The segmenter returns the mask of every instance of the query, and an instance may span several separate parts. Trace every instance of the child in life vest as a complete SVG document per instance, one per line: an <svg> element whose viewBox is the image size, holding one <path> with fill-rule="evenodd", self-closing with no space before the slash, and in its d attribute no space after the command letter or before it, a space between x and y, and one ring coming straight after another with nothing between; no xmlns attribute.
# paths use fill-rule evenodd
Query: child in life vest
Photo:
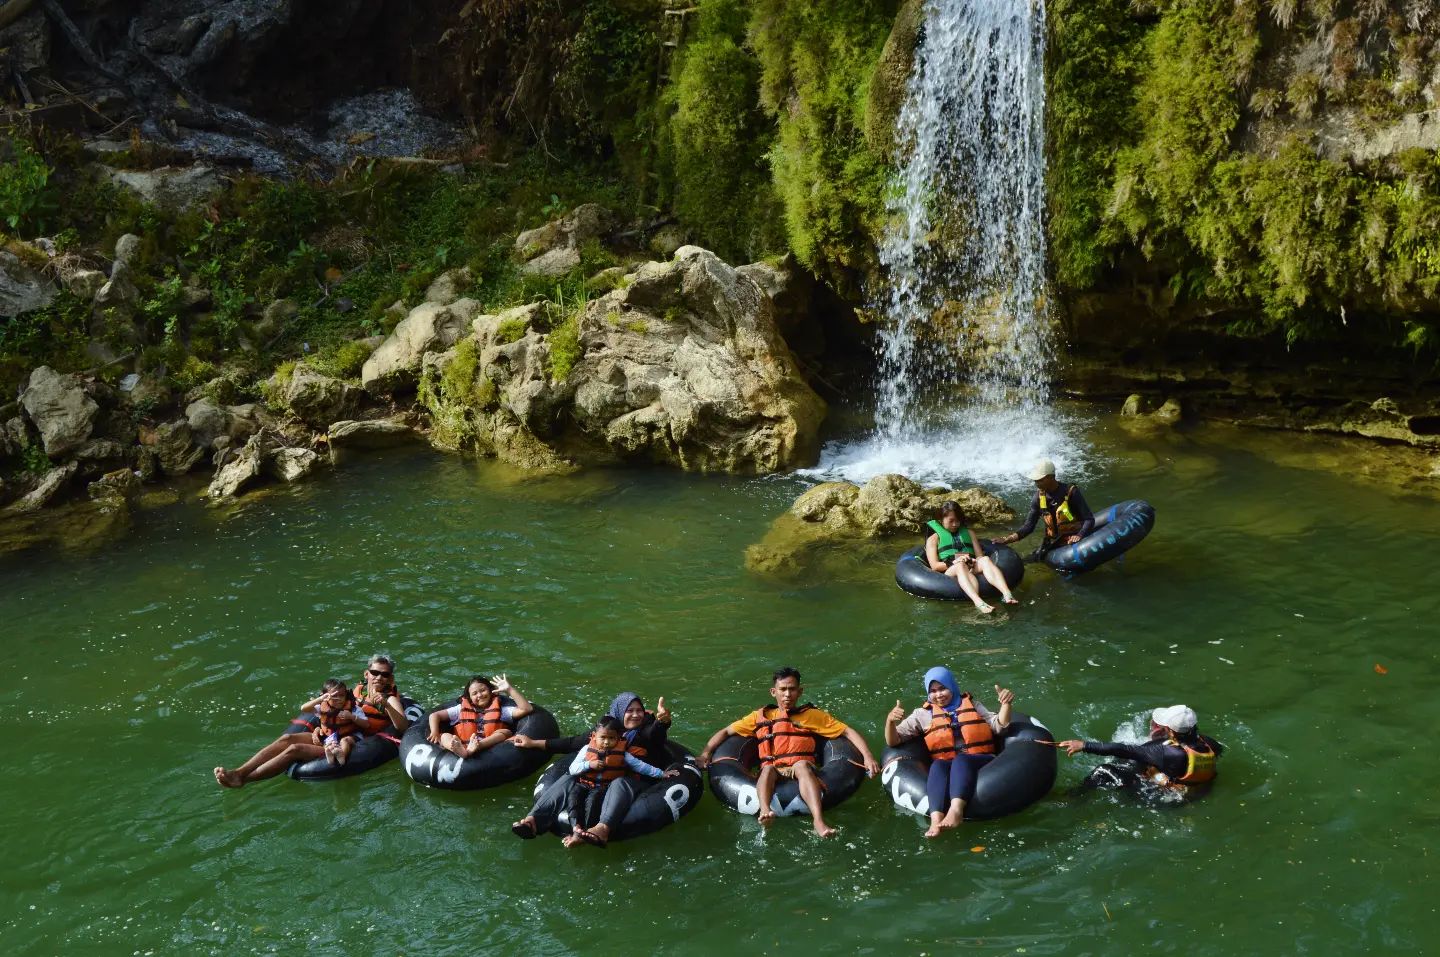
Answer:
<svg viewBox="0 0 1440 957"><path fill-rule="evenodd" d="M614 782L631 772L651 778L675 777L679 770L665 771L647 763L628 751L623 738L624 728L621 721L607 714L594 725L588 746L578 752L569 769L569 776L565 781L568 791L568 807L572 831L562 842L568 848L583 842L603 847L607 843L588 832L587 825L592 815L598 815L605 791Z"/></svg>
<svg viewBox="0 0 1440 957"><path fill-rule="evenodd" d="M999 714L993 714L967 693L960 690L950 668L935 667L926 672L923 683L927 696L926 704L907 715L900 702L887 714L884 731L887 746L896 747L909 740L923 736L931 759L927 782L927 796L930 821L925 837L934 838L962 823L966 804L973 799L979 771L994 758L997 752L995 737L1008 726L1014 697L1011 691L995 686L1000 706Z"/></svg>
<svg viewBox="0 0 1440 957"><path fill-rule="evenodd" d="M470 757L505 741L513 735L517 721L533 711L533 706L502 674L489 678L478 675L471 678L456 704L446 709L438 709L429 715L429 733L426 739L462 758ZM507 695L514 701L514 705L503 705L500 695ZM446 723L452 731L442 732L439 726Z"/></svg>
<svg viewBox="0 0 1440 957"><path fill-rule="evenodd" d="M342 765L346 764L355 744L361 737L361 728L356 713L356 699L342 680L332 678L326 681L319 696L301 705L301 712L317 714L319 721L312 734L315 743L323 746L327 763Z"/></svg>

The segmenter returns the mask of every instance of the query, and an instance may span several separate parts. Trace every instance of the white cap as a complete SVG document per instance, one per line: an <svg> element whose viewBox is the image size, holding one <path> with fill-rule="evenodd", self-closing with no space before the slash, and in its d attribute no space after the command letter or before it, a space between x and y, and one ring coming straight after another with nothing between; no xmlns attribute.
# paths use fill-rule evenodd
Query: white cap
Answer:
<svg viewBox="0 0 1440 957"><path fill-rule="evenodd" d="M1028 474L1028 478L1033 481L1037 481L1048 475L1053 476L1056 471L1056 467L1053 461L1046 459L1042 459L1033 466Z"/></svg>
<svg viewBox="0 0 1440 957"><path fill-rule="evenodd" d="M1198 720L1195 711L1181 704L1169 707L1155 709L1152 713L1151 718L1154 723L1180 733L1188 732L1195 728Z"/></svg>

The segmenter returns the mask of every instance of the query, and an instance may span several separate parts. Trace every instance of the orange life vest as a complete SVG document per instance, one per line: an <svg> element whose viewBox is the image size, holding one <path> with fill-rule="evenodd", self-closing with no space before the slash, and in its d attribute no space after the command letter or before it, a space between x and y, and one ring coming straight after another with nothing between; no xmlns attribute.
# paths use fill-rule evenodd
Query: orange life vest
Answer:
<svg viewBox="0 0 1440 957"><path fill-rule="evenodd" d="M392 725L391 720L388 713L382 705L373 704L363 698L365 691L365 682L360 682L356 686L351 695L359 702L359 710L364 714L364 719L361 724L361 729L365 734L373 735L384 731ZM398 690L391 689L390 695L399 696Z"/></svg>
<svg viewBox="0 0 1440 957"><path fill-rule="evenodd" d="M340 737L360 734L361 726L353 717L356 705L352 694L345 705L340 707L334 707L327 701L323 702L317 707L318 729L326 735L335 734ZM349 711L352 716L340 721L336 716L342 711Z"/></svg>
<svg viewBox="0 0 1440 957"><path fill-rule="evenodd" d="M933 760L952 760L957 753L970 754L994 754L996 750L993 731L988 722L980 716L970 695L962 691L960 705L953 714L928 702L926 706L932 713L930 724L925 734L925 743Z"/></svg>
<svg viewBox="0 0 1440 957"><path fill-rule="evenodd" d="M820 743L815 734L802 728L793 721L793 717L811 708L811 704L804 704L790 712L781 712L773 719L766 717L766 711L772 708L779 712L778 706L765 706L755 712L756 734L761 764L779 767L787 767L802 761L817 762Z"/></svg>
<svg viewBox="0 0 1440 957"><path fill-rule="evenodd" d="M1172 737L1167 739L1167 744L1181 748L1186 754L1187 764L1185 773L1179 777L1171 778L1162 774L1153 766L1146 771L1146 776L1159 785L1181 790L1186 786L1208 783L1216 778L1216 751L1202 738L1197 739L1201 748L1193 748Z"/></svg>
<svg viewBox="0 0 1440 957"><path fill-rule="evenodd" d="M454 734L463 742L467 743L477 735L483 739L503 729L509 729L509 725L501 719L503 707L499 696L492 694L491 701L483 713L476 708L467 696L462 696L460 700L460 716L453 726Z"/></svg>
<svg viewBox="0 0 1440 957"><path fill-rule="evenodd" d="M585 750L586 762L600 761L600 767L589 766L584 770L575 775L577 783L585 787L592 788L609 783L624 776L628 770L626 763L627 751L623 741L613 750L601 751L594 746L594 739L592 735L591 743Z"/></svg>

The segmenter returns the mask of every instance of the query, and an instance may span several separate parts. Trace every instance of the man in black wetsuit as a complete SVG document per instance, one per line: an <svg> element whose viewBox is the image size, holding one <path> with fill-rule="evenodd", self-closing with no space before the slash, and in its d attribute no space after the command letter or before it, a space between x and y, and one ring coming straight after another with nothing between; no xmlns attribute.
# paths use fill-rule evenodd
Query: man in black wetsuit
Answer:
<svg viewBox="0 0 1440 957"><path fill-rule="evenodd" d="M1217 759L1224 749L1219 743L1197 731L1197 717L1193 710L1183 705L1154 709L1151 716L1151 740L1143 744L1071 740L1061 742L1059 746L1072 756L1081 752L1126 759L1133 765L1107 764L1096 769L1086 780L1086 785L1093 787L1117 787L1141 790L1147 788L1166 789L1185 793L1192 787L1207 784L1215 779Z"/></svg>
<svg viewBox="0 0 1440 957"><path fill-rule="evenodd" d="M1031 561L1042 559L1047 552L1063 545L1073 544L1090 534L1094 526L1094 515L1078 486L1058 482L1055 476L1056 466L1048 459L1037 462L1028 475L1037 487L1026 521L1022 527L1006 536L992 540L996 544L1012 544L1030 535L1042 518L1045 526L1045 537L1041 544L1029 557Z"/></svg>

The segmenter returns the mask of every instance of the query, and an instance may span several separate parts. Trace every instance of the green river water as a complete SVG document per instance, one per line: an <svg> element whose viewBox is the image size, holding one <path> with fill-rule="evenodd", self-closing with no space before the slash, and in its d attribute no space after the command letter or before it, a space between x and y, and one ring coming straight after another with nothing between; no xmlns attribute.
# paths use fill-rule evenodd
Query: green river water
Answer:
<svg viewBox="0 0 1440 957"><path fill-rule="evenodd" d="M742 555L804 486L798 478L703 478L650 469L522 481L498 466L424 453L361 460L326 480L227 512L184 506L144 514L128 538L89 558L37 552L0 564L6 654L0 713L9 725L0 790L7 864L0 872L0 937L11 954L292 953L466 954L685 953L940 953L1111 954L1177 946L1188 954L1432 953L1440 931L1435 750L1439 568L1429 557L1440 528L1435 501L1354 483L1346 473L1364 448L1213 428L1173 437L1131 438L1103 417L1091 423L1084 483L1093 504L1144 496L1158 508L1157 531L1123 564L1068 583L1032 566L1017 609L985 619L964 606L917 601L894 588L891 562L857 561L830 580L774 583L746 572ZM515 840L506 827L528 807L530 781L483 792L441 794L409 783L397 763L337 784L266 781L236 792L217 788L211 766L238 763L275 735L325 676L354 677L376 648L397 656L402 690L427 703L454 694L470 672L499 670L576 731L622 689L667 697L678 739L697 749L716 727L762 703L775 664L801 667L809 698L859 727L879 750L879 724L897 697L918 704L922 671L946 662L986 701L999 681L1060 736L1109 737L1149 707L1185 701L1228 749L1214 794L1190 806L1159 810L1070 791L1096 759L1063 759L1056 791L1026 812L931 843L873 781L829 816L839 839L819 842L801 819L780 820L768 833L707 797L695 812L659 835L597 851ZM1318 453L1331 468L1292 467Z"/></svg>

